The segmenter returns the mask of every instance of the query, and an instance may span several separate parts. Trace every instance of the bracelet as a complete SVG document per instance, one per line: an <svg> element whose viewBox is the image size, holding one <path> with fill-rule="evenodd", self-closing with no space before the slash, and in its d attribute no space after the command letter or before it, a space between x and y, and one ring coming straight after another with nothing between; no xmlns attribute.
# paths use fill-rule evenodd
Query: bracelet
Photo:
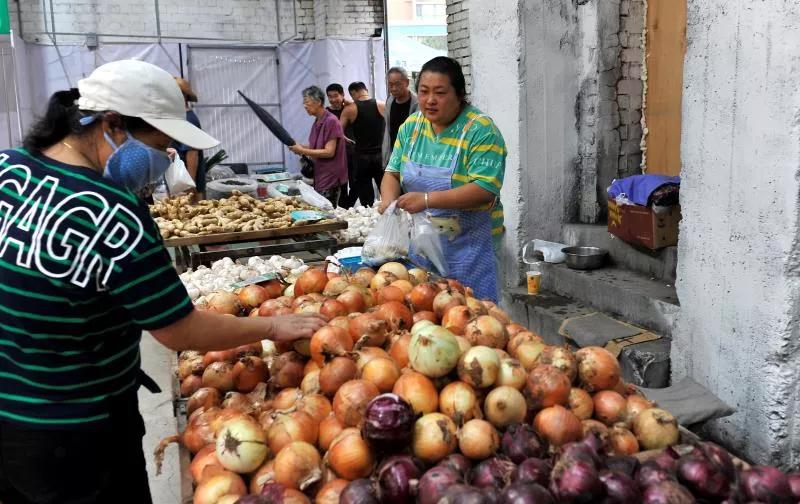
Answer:
<svg viewBox="0 0 800 504"><path fill-rule="evenodd" d="M429 193L426 192L425 195L425 208L428 209L429 209Z"/></svg>

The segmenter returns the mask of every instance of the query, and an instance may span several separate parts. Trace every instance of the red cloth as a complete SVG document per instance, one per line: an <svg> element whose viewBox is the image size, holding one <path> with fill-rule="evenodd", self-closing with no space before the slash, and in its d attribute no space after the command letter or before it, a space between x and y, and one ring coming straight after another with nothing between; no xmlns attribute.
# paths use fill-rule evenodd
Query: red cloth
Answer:
<svg viewBox="0 0 800 504"><path fill-rule="evenodd" d="M331 159L314 158L314 189L319 192L347 183L348 177L345 140L343 130L339 121L332 113L326 110L323 116L313 124L309 137L309 145L311 149L323 149L330 139L338 139L335 154Z"/></svg>

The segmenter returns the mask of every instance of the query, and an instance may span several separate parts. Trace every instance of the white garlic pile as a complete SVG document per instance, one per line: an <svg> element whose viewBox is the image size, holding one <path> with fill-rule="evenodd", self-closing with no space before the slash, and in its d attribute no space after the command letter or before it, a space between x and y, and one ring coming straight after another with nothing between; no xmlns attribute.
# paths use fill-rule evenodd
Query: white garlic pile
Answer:
<svg viewBox="0 0 800 504"><path fill-rule="evenodd" d="M202 265L193 271L191 269L181 274L180 278L184 284L191 299L197 304L202 303L206 295L219 290L232 290L231 285L238 282L269 273L278 273L290 282L309 268L302 260L293 256L288 258L275 255L268 259L260 257L253 257L235 262L230 258L224 258L211 264L210 268Z"/></svg>
<svg viewBox="0 0 800 504"><path fill-rule="evenodd" d="M348 222L348 229L337 231L332 233L338 243L363 243L368 234L372 231L377 221L379 215L377 209L380 202L376 201L372 207L362 207L346 209L341 208L337 208L333 211L337 219L343 220Z"/></svg>

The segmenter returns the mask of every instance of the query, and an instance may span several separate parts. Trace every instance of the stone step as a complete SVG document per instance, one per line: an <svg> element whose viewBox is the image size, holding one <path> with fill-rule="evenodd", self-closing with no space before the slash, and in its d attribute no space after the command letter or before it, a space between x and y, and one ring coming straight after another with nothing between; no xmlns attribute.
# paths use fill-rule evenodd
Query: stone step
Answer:
<svg viewBox="0 0 800 504"><path fill-rule="evenodd" d="M628 244L608 232L606 225L570 224L564 227L562 242L568 245L601 247L609 251L610 264L637 272L646 276L665 281L671 284L675 284L677 260L677 247L667 247L658 251L654 251Z"/></svg>
<svg viewBox="0 0 800 504"><path fill-rule="evenodd" d="M508 291L508 297L505 304L512 319L539 333L548 344L561 345L568 343L568 339L560 334L560 329L569 320L598 315L612 323L618 320L611 316L599 312L594 308L572 299L549 292L543 292L535 296L528 295L526 288L516 288ZM623 379L630 383L651 388L661 388L669 385L670 355L671 340L665 337L658 340L640 343L624 348L619 356ZM621 322L617 327L618 334L614 336L614 328L610 332L607 327L605 333L611 339L622 338L630 335L630 326Z"/></svg>
<svg viewBox="0 0 800 504"><path fill-rule="evenodd" d="M635 272L617 267L608 267L590 271L571 270L564 264L550 264L544 263L543 269L541 289L575 301L581 304L611 315L637 326L649 329L656 333L670 337L679 306L674 285L647 277Z"/></svg>

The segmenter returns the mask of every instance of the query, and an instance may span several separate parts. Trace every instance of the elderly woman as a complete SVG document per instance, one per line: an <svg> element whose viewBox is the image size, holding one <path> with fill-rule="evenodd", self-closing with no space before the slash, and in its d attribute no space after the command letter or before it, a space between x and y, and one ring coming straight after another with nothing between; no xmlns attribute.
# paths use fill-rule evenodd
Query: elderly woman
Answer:
<svg viewBox="0 0 800 504"><path fill-rule="evenodd" d="M448 57L436 57L422 67L418 82L419 112L412 114L400 128L391 158L381 185L381 213L396 199L397 206L413 214L424 212L440 233L439 237L450 275L472 289L478 298L497 300L498 263L495 252L499 247L503 229L503 212L499 199L502 186L507 151L501 134L491 119L466 101L465 79L459 63Z"/></svg>
<svg viewBox="0 0 800 504"><path fill-rule="evenodd" d="M297 144L289 148L295 154L307 156L314 161L314 189L330 201L334 207L338 206L342 186L347 183L348 177L345 140L343 130L337 117L324 107L325 95L321 89L314 85L302 91L304 108L309 115L315 117L315 121L311 129L308 145L301 145Z"/></svg>

